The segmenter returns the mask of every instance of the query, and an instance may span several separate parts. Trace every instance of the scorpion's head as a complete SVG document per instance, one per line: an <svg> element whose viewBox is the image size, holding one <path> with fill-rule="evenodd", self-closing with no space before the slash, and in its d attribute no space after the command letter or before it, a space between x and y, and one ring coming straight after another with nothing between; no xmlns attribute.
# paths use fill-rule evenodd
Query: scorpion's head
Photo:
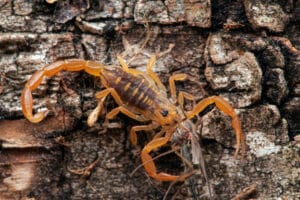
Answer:
<svg viewBox="0 0 300 200"><path fill-rule="evenodd" d="M160 107L160 109L155 110L153 114L154 114L155 118L158 122L160 125L165 126L169 126L176 125L182 120L180 115L178 111L176 106L171 104L164 104L164 105Z"/></svg>

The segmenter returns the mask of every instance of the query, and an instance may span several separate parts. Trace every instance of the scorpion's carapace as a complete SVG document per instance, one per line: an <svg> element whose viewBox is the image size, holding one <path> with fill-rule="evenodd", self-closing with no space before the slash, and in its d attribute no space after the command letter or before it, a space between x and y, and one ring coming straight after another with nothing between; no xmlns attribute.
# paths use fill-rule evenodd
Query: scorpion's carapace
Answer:
<svg viewBox="0 0 300 200"><path fill-rule="evenodd" d="M63 61L57 61L35 72L26 84L21 96L22 109L26 118L33 123L37 123L44 119L48 113L48 110L33 114L33 106L32 91L36 89L40 84L44 77L51 77L63 70L68 71L79 71L83 70L92 75L100 78L102 83L106 89L97 93L98 105L90 115L87 122L91 126L95 123L102 108L103 103L108 95L112 96L119 106L107 113L105 123L116 116L120 112L138 121L145 122L149 121L150 124L134 126L130 132L130 138L133 144L137 143L136 131L150 131L161 127L161 133L145 146L141 153L141 158L146 171L151 177L161 181L166 181L183 180L186 176L178 176L165 173L158 173L150 153L154 150L164 145L170 141L172 135L178 126L183 126L183 122L197 115L209 105L214 103L221 110L232 118L232 125L236 135L237 146L235 156L237 156L241 143L243 154L245 150L245 145L243 135L241 128L240 121L233 108L226 101L219 97L215 96L209 97L197 103L191 111L183 112L183 105L184 99L195 100L195 97L185 92L179 92L177 97L175 85L175 81L181 81L187 79L187 74L176 74L170 77L169 82L172 100L169 99L165 88L158 77L152 70L152 68L156 60L156 56L152 56L148 62L147 73L134 69L130 69L122 58L118 55L118 60L121 66L105 66L101 63L79 59L70 59ZM180 106L176 106L176 101Z"/></svg>

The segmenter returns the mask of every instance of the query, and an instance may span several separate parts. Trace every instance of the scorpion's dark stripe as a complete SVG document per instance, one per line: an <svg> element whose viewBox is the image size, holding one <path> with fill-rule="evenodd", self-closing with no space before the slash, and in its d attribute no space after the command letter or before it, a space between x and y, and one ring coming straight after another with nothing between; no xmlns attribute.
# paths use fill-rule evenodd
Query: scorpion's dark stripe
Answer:
<svg viewBox="0 0 300 200"><path fill-rule="evenodd" d="M143 110L148 110L152 111L153 110L153 106L151 106L151 105L153 101L156 97L157 95L155 91L150 87L150 85L147 80L141 77L132 75L132 74L124 72L121 68L112 68L106 72L108 72L109 73L104 73L103 75L107 82L109 86L115 89L124 103L131 105ZM139 99L140 95L144 96L140 98ZM126 84L130 84L129 86Z"/></svg>

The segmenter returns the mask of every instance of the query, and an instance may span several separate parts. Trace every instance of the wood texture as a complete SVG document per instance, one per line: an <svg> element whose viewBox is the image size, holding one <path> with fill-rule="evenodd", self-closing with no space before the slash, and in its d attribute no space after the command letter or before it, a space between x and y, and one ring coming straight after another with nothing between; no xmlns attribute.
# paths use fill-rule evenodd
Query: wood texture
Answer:
<svg viewBox="0 0 300 200"><path fill-rule="evenodd" d="M128 139L128 129L138 123L120 114L114 121L111 128L104 134L102 125L104 114L115 106L112 98L107 102L101 118L94 127L88 127L86 122L88 114L96 107L97 102L93 95L102 88L100 81L86 74L63 72L50 79L44 80L38 90L34 92L34 110L48 108L52 111L47 119L39 124L31 124L23 118L20 102L20 95L25 83L32 73L46 64L65 58L81 58L99 61L106 65L117 64L116 56L120 54L127 60L132 68L146 70L147 63L151 55L168 49L170 44L175 45L171 52L159 58L153 70L157 73L166 86L172 73L187 73L197 81L178 82L177 88L192 94L200 99L209 95L220 95L229 101L235 108L241 120L247 143L246 155L243 161L233 159L235 140L229 117L216 109L209 109L202 115L202 122L198 131L201 135L201 146L214 199L300 199L299 147L300 117L300 37L299 15L300 5L297 1L261 1L257 0L219 1L196 1L180 0L150 1L138 0L100 1L77 0L73 1L13 0L0 0L0 199L163 199L208 199L208 188L202 175L196 174L199 194L189 197L189 183L175 183L167 193L169 184L156 182L148 177L142 167L131 176L131 172L141 164L139 156L140 149L150 140L151 134L139 133L139 148L133 148ZM179 174L184 171L183 163L177 155L171 154L156 160L159 170ZM99 160L87 176L79 175L73 172L87 166L95 160ZM146 22L150 25L151 35L147 44L141 49L146 36ZM154 152L153 157L169 150L169 146ZM250 193L242 191L254 185L256 186ZM188 101L185 108L191 109Z"/></svg>

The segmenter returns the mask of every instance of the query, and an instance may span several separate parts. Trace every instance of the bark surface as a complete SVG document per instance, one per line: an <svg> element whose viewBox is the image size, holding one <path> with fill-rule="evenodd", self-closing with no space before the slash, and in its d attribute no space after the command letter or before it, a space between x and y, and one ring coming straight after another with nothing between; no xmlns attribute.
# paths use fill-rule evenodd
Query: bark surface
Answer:
<svg viewBox="0 0 300 200"><path fill-rule="evenodd" d="M139 133L139 147L133 147L128 139L130 127L139 123L121 114L113 122L116 127L103 132L102 124L106 112L116 106L112 98L106 101L104 110L94 127L87 127L87 117L96 106L95 92L104 89L99 80L82 72L63 72L52 78L46 78L34 93L34 111L47 107L51 112L44 121L38 124L32 124L23 118L20 102L20 94L28 78L38 69L57 60L72 58L80 58L99 61L106 65L118 64L116 57L120 54L130 63L130 67L145 71L150 56L168 49L170 45L175 45L171 51L158 59L153 69L167 87L169 77L175 73L186 73L194 77L193 81L178 82L176 89L191 93L199 99L213 95L222 96L231 103L240 117L247 147L244 160L234 160L235 140L230 118L216 108L209 108L202 115L198 132L212 195L211 199L283 199L295 200L300 198L300 50L300 3L296 1L263 1L255 0L219 1L159 0L155 1L141 0L108 0L104 1L72 0L31 0L0 0L0 199L160 199L198 199L209 199L209 188L202 173L193 174L192 181L171 184L158 182L148 177L143 168L130 175L141 163L139 155L141 148L151 139L152 134ZM180 175L184 170L183 161L174 153L155 160L159 170ZM80 169L95 163L88 174L81 174ZM154 152L153 157L170 149L169 145ZM142 49L147 33L147 24L152 35ZM186 102L186 110L191 109L191 102Z"/></svg>

